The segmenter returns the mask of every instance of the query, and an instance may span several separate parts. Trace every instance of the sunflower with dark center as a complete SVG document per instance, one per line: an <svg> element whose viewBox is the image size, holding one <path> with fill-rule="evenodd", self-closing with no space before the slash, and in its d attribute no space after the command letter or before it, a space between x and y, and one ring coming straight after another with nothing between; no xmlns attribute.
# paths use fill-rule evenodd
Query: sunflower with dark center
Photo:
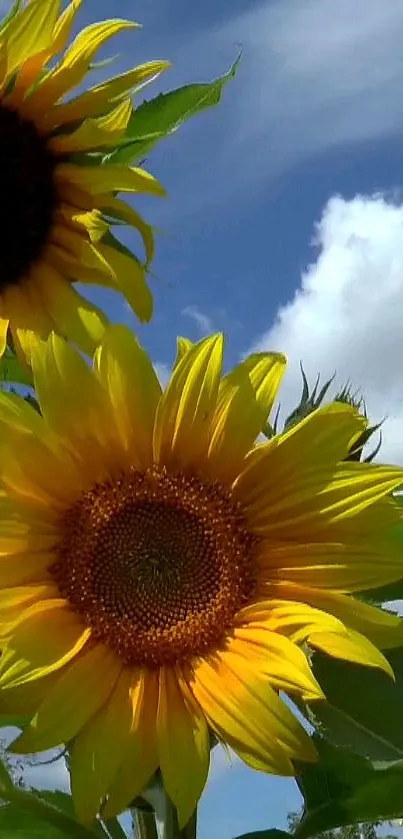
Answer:
<svg viewBox="0 0 403 839"><path fill-rule="evenodd" d="M108 326L91 370L80 355L55 334L32 347L32 366L41 415L17 395L0 393L1 454L0 583L0 713L31 719L12 746L14 752L30 753L68 742L71 748L71 784L76 810L81 820L91 820L100 809L105 817L121 812L141 792L159 767L167 793L178 809L181 825L189 819L206 782L210 756L210 734L229 745L250 766L273 774L294 775L294 761L315 761L313 742L280 695L323 701L323 695L310 667L311 652L317 649L339 658L392 672L380 648L403 643L400 618L353 599L352 594L403 577L403 559L393 530L400 518L391 492L403 483L403 469L343 461L367 422L353 406L334 403L318 409L288 430L264 443L256 442L270 415L285 366L285 357L278 353L252 355L222 378L223 340L219 334L194 345L180 339L175 369L164 392L147 355L126 327Z"/></svg>
<svg viewBox="0 0 403 839"><path fill-rule="evenodd" d="M84 28L67 48L72 25L83 0L72 0L61 14L61 0L29 0L0 25L0 186L4 207L0 231L0 355L4 354L9 330L18 353L29 361L32 333L46 338L53 330L71 340L80 348L91 355L103 334L106 321L104 314L74 289L72 282L96 283L121 291L141 320L149 320L152 313L152 297L146 281L146 273L153 256L153 235L150 227L134 209L116 195L119 191L163 195L165 191L152 176L142 169L118 164L94 165L94 154L113 149L124 134L133 112L129 94L169 66L166 61L151 61L102 83L68 100L65 95L82 82L98 49L114 35L137 25L124 20L103 21ZM114 222L129 224L137 230L143 240L145 256L142 261L120 246L109 230Z"/></svg>

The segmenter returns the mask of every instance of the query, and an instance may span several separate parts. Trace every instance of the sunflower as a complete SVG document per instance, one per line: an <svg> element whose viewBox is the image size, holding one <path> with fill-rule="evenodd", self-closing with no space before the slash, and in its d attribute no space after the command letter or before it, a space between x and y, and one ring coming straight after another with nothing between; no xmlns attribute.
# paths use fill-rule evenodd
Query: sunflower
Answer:
<svg viewBox="0 0 403 839"><path fill-rule="evenodd" d="M231 747L249 766L271 773L293 776L295 760L315 761L314 744L279 693L310 701L324 699L309 662L312 650L390 672L390 666L378 647L391 645L401 633L400 619L350 597L352 592L403 576L401 553L392 533L399 516L390 493L403 482L400 468L342 461L366 424L355 408L339 403L320 408L287 431L262 444L255 442L268 419L286 364L283 354L253 354L222 378L223 336L215 335L195 345L180 342L177 364L163 392L148 356L125 326L107 327L91 370L79 353L55 334L32 348L32 366L41 415L17 395L1 393L0 635L4 649L0 662L0 713L23 714L27 722L12 747L16 753L32 753L64 743L70 744L72 793L79 818L90 821L99 810L107 817L123 811L160 768L165 788L186 824L203 789L209 768L209 734Z"/></svg>
<svg viewBox="0 0 403 839"><path fill-rule="evenodd" d="M60 0L30 0L23 6L17 1L12 13L0 26L0 183L3 205L0 235L0 355L4 354L9 327L17 351L29 360L32 332L46 338L52 330L71 339L85 352L92 354L104 331L105 318L101 311L82 297L72 286L72 282L96 283L122 291L141 320L149 320L152 312L152 298L145 279L146 270L153 254L153 236L149 226L134 209L117 196L117 192L165 194L160 184L144 170L126 165L95 165L103 152L115 146L125 131L132 112L130 92L157 75L169 65L163 61L152 61L95 86L66 101L64 97L83 80L98 49L112 36L137 25L124 20L103 21L84 28L66 49L72 25L83 0L72 0L62 14ZM146 256L143 264L117 243L109 229L113 221L134 226L143 238Z"/></svg>

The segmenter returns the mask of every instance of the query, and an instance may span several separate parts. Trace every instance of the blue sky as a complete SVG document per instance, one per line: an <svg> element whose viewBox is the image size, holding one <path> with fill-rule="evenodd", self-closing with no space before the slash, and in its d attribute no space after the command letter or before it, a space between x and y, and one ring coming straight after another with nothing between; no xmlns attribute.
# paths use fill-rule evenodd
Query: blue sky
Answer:
<svg viewBox="0 0 403 839"><path fill-rule="evenodd" d="M403 340L403 202L402 194L403 56L401 48L403 5L390 0L206 0L198 5L179 0L134 3L130 0L87 0L79 21L89 22L112 14L142 21L144 29L120 36L103 54L120 54L115 64L117 71L152 58L169 58L174 67L146 93L147 97L191 81L206 81L225 71L243 46L243 59L238 75L225 91L221 106L195 118L151 154L146 166L167 187L169 198L138 201L136 205L159 230L154 268L155 320L139 330L141 339L162 371L173 360L177 333L196 339L212 330L223 330L227 337L226 363L229 367L252 348L285 350L291 362L281 398L285 410L298 400L300 391L299 362L302 358L310 379L336 371L340 385L348 378L363 392L373 419L388 415L384 433L384 459L403 460L400 441L403 416L403 392L400 375ZM200 839L216 836L228 839L243 831L284 825L287 812L300 808L300 799L293 782L252 773L236 761L231 767L222 759L215 761L212 777L200 808ZM94 291L94 297L114 320L138 327L122 299ZM136 246L131 235L124 240Z"/></svg>

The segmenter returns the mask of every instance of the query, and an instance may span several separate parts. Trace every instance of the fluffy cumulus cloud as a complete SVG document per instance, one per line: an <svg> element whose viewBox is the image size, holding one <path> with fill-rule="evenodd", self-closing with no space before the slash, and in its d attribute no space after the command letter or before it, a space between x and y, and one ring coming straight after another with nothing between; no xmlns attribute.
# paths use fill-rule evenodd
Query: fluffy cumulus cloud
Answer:
<svg viewBox="0 0 403 839"><path fill-rule="evenodd" d="M319 371L326 378L336 373L339 386L348 381L364 395L370 419L376 421L386 417L383 433L382 459L403 463L403 205L389 203L381 196L357 196L351 202L335 196L329 201L316 228L313 243L317 250L317 258L304 272L294 298L278 311L275 323L258 341L254 349L281 349L289 355L289 367L281 393L283 411L292 408L298 400L301 388L300 359L312 383Z"/></svg>

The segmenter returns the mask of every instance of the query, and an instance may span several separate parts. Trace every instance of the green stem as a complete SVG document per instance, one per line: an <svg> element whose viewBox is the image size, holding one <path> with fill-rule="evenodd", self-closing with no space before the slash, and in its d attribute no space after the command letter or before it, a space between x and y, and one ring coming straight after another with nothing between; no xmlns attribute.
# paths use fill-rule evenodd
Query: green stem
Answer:
<svg viewBox="0 0 403 839"><path fill-rule="evenodd" d="M127 839L126 834L121 825L116 817L115 818L105 819L103 820L103 824L104 824L111 838L112 839Z"/></svg>
<svg viewBox="0 0 403 839"><path fill-rule="evenodd" d="M135 808L131 809L133 825L133 830L135 839L158 839L155 817L154 813L145 811Z"/></svg>
<svg viewBox="0 0 403 839"><path fill-rule="evenodd" d="M197 812L194 813L190 820L184 828L180 829L178 823L177 810L170 800L168 796L165 796L165 815L162 824L162 839L196 839L197 816Z"/></svg>

